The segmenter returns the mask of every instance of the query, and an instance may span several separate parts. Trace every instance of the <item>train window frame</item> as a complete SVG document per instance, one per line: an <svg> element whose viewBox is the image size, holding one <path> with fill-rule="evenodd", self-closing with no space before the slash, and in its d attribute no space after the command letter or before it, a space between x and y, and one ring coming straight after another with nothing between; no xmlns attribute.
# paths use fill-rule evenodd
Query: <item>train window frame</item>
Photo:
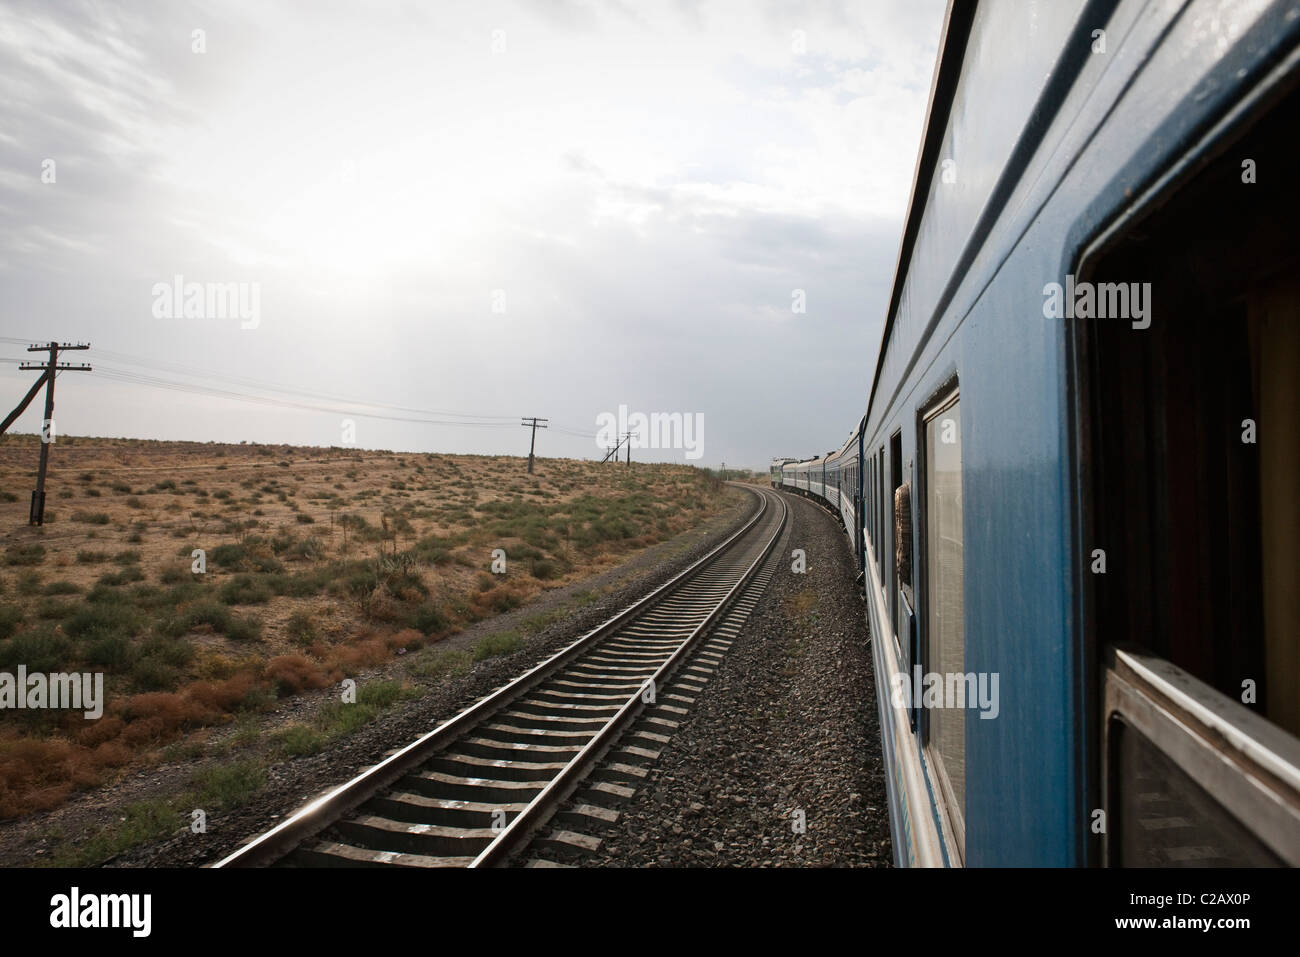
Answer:
<svg viewBox="0 0 1300 957"><path fill-rule="evenodd" d="M916 422L916 464L911 493L913 607L911 611L916 635L915 660L925 673L936 671L935 648L933 643L929 536L930 526L930 458L928 452L929 427L947 411L960 404L962 391L955 375L944 382L918 410ZM943 821L951 835L951 849L959 861L965 861L967 767L967 743L965 733L965 708L961 712L962 793L959 801L949 774L947 764L932 737L932 714L917 701L914 706L916 728L929 773L944 806ZM967 647L965 631L965 583L963 558L960 604L962 608L961 653L963 673ZM957 464L962 484L965 480L964 457ZM964 504L961 517L964 544Z"/></svg>
<svg viewBox="0 0 1300 957"><path fill-rule="evenodd" d="M1300 830L1300 740L1172 663L1132 645L1109 648L1101 716L1103 810L1107 824L1102 850L1103 867L1121 863L1118 852L1123 838L1117 765L1117 720L1137 731L1167 760L1204 789L1205 794L1282 863L1300 867L1300 844L1294 837Z"/></svg>

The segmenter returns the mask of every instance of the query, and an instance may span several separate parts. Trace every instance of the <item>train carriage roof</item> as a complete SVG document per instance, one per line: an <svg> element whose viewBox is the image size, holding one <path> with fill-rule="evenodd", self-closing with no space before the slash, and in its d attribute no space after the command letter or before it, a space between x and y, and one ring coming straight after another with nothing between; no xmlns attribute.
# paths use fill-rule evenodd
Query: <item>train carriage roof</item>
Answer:
<svg viewBox="0 0 1300 957"><path fill-rule="evenodd" d="M913 250L928 197L930 184L939 159L953 97L961 73L962 63L976 5L949 1L945 14L923 128L924 132L915 166L907 215L898 253L890 297L868 400L868 419L873 405Z"/></svg>

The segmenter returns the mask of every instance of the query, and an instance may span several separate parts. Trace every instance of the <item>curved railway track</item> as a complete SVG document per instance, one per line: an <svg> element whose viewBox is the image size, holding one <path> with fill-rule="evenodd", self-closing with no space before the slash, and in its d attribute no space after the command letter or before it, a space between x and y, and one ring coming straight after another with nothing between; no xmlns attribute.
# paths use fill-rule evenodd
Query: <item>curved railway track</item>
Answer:
<svg viewBox="0 0 1300 957"><path fill-rule="evenodd" d="M473 867L503 865L524 848L579 788L595 765L615 748L633 757L654 754L639 745L667 738L632 726L647 706L683 713L668 701L690 702L671 681L679 671L701 668L690 660L727 615L753 603L738 601L749 585L763 581L758 575L784 527L788 510L782 498L768 490L744 486L758 498L758 507L738 531L675 577L550 658L368 770L316 800L214 865ZM591 787L617 793L618 787L598 782ZM650 717L666 730L673 721Z"/></svg>

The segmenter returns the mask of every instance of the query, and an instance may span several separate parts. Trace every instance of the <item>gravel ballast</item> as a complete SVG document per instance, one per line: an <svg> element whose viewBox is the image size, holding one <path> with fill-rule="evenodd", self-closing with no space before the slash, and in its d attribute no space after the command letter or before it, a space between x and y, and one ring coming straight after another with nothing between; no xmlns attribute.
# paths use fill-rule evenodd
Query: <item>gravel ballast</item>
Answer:
<svg viewBox="0 0 1300 957"><path fill-rule="evenodd" d="M621 809L618 821L603 832L600 848L583 861L588 866L892 866L892 857L870 648L848 540L828 511L788 494L791 513L774 578L721 664L651 768L645 782ZM793 549L804 549L808 568L803 575L791 571Z"/></svg>

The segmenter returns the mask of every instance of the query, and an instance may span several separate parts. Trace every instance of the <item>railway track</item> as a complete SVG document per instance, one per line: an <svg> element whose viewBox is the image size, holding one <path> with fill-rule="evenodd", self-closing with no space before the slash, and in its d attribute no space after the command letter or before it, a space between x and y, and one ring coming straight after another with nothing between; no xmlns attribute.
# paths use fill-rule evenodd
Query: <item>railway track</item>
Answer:
<svg viewBox="0 0 1300 957"><path fill-rule="evenodd" d="M599 823L617 813L592 802L630 797L631 789L608 780L609 775L637 776L636 759L651 757L675 722L665 717L642 717L647 708L681 714L702 681L755 600L754 589L767 580L761 571L785 524L788 509L780 495L745 485L758 499L755 511L738 531L674 578L545 661L373 767L321 797L213 866L318 866L482 867L506 865L536 838L558 810ZM590 771L609 755L603 780L586 781Z"/></svg>

